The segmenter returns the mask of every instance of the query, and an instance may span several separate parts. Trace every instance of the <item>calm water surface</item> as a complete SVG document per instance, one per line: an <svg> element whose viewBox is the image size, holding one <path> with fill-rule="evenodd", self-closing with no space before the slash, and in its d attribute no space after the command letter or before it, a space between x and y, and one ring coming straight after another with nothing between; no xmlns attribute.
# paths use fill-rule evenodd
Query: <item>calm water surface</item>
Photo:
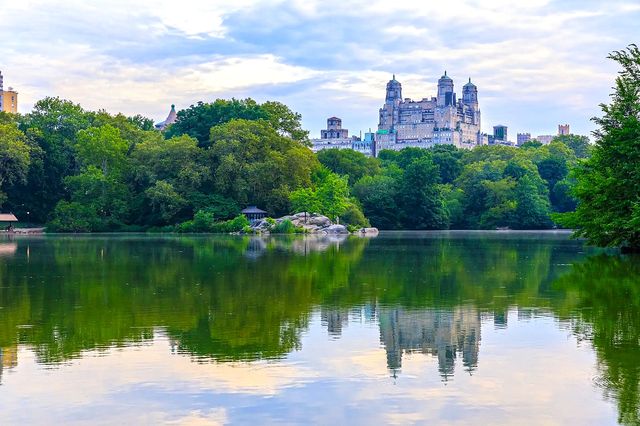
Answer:
<svg viewBox="0 0 640 426"><path fill-rule="evenodd" d="M564 233L471 232L467 233L392 233L373 238L270 238L187 236L0 237L0 424L224 424L348 424L638 424L640 401L640 259L587 248Z"/></svg>

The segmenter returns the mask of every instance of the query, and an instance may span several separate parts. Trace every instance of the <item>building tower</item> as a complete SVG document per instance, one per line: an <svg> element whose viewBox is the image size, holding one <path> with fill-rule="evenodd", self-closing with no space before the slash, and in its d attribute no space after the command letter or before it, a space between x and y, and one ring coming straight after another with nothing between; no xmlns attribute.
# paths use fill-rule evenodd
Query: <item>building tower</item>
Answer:
<svg viewBox="0 0 640 426"><path fill-rule="evenodd" d="M478 100L477 89L476 85L471 82L471 78L469 78L469 82L463 86L463 103L468 105L474 107L474 111L478 109Z"/></svg>
<svg viewBox="0 0 640 426"><path fill-rule="evenodd" d="M569 135L570 133L570 126L569 124L565 124L563 125L558 125L558 135L560 136L565 135Z"/></svg>
<svg viewBox="0 0 640 426"><path fill-rule="evenodd" d="M508 140L507 135L507 126L502 125L498 125L493 127L494 131L494 140L499 141L506 141Z"/></svg>
<svg viewBox="0 0 640 426"><path fill-rule="evenodd" d="M165 130L168 126L176 122L177 120L177 115L174 104L172 104L171 107L170 111L166 119L163 121L159 123L155 124L155 126L156 130L160 130L161 131Z"/></svg>
<svg viewBox="0 0 640 426"><path fill-rule="evenodd" d="M339 118L334 116L327 119L327 130L321 130L321 139L337 139L348 138L348 129L342 129L342 120Z"/></svg>
<svg viewBox="0 0 640 426"><path fill-rule="evenodd" d="M455 97L453 80L448 76L446 70L444 74L438 81L437 106L440 107L454 105L456 104Z"/></svg>
<svg viewBox="0 0 640 426"><path fill-rule="evenodd" d="M401 83L396 80L394 74L392 79L387 83L386 90L386 94L385 103L390 104L396 104L402 101L402 88Z"/></svg>

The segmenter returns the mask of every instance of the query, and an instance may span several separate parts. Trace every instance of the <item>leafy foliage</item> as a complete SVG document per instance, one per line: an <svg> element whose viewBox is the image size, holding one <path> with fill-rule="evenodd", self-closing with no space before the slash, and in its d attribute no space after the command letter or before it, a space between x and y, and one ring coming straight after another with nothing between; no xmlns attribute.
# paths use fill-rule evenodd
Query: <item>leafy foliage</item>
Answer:
<svg viewBox="0 0 640 426"><path fill-rule="evenodd" d="M576 235L586 237L590 243L601 246L622 246L640 251L640 169L640 49L633 44L625 50L612 53L609 57L622 65L622 70L616 80L615 90L610 105L601 105L603 116L593 120L599 125L599 129L595 134L597 139L590 158L578 165L574 171L574 177L577 181L574 192L579 201L576 211L556 216L557 220L568 227L577 228Z"/></svg>

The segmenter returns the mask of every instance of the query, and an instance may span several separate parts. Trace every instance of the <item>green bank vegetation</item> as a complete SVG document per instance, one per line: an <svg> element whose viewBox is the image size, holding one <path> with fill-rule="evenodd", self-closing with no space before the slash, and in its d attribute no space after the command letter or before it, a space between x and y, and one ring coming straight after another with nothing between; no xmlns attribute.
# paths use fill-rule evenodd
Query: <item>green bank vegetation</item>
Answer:
<svg viewBox="0 0 640 426"><path fill-rule="evenodd" d="M73 232L141 231L218 232L241 231L247 224L238 217L242 206L257 204L273 217L304 211L318 212L347 225L399 229L494 228L498 226L541 229L553 226L549 213L571 211L575 207L568 170L590 151L586 137L570 136L545 146L533 143L520 149L500 146L482 147L469 151L441 145L428 150L410 148L398 152L384 151L375 159L350 150L327 150L314 155L308 147L308 138L300 126L300 117L283 105L271 102L259 104L251 100L218 100L210 104L200 103L178 113L178 121L164 133L153 130L150 119L86 111L76 104L53 97L37 102L32 112L18 117L2 114L0 123L0 156L3 166L0 175L0 202L26 222L46 223L50 231ZM203 133L203 125L209 129L207 138Z"/></svg>

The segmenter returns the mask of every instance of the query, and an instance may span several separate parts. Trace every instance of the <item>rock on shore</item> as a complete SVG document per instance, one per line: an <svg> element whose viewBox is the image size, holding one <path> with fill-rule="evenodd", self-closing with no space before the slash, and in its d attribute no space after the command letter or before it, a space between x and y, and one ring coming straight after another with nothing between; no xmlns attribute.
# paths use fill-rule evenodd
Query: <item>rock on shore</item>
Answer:
<svg viewBox="0 0 640 426"><path fill-rule="evenodd" d="M298 213L293 215L285 216L275 219L263 219L253 222L250 228L259 233L270 233L276 225L286 220L290 220L295 227L304 229L305 233L312 234L349 234L349 231L345 225L335 224L327 217L319 214L303 213ZM376 228L363 228L355 232L355 234L366 235L377 235L378 231Z"/></svg>

